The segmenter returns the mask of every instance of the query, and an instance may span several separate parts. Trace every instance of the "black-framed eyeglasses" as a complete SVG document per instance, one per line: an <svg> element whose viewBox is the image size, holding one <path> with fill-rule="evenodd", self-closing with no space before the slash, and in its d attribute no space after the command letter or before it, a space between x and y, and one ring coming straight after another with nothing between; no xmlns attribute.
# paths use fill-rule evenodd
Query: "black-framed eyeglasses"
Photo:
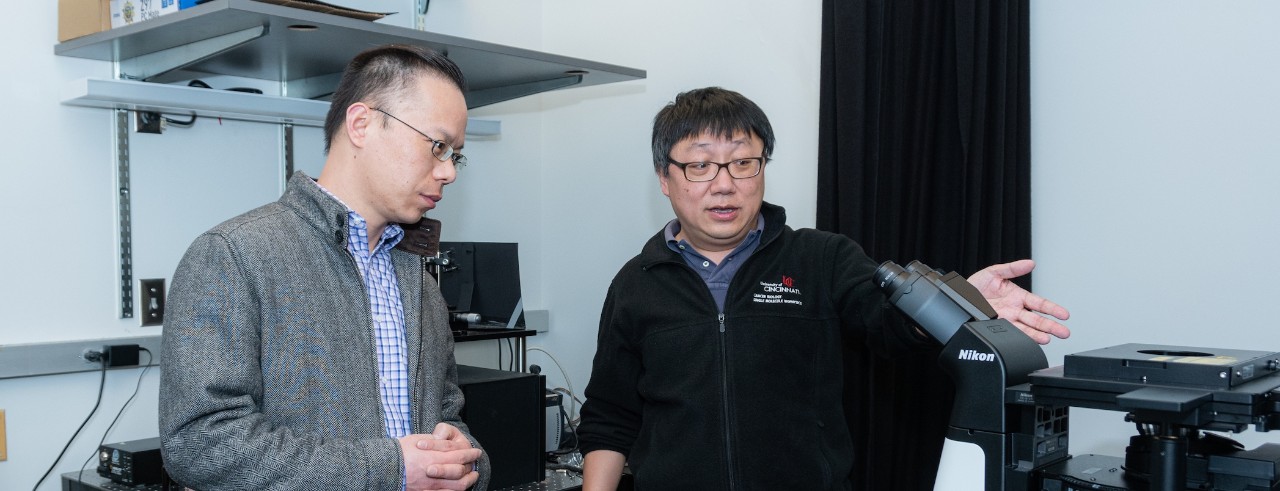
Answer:
<svg viewBox="0 0 1280 491"><path fill-rule="evenodd" d="M403 124L407 127L416 132L433 143L431 151L434 157L443 162L452 161L456 169L461 169L467 164L467 158L463 155L455 151L453 147L445 142L433 138L397 117L379 108L370 108L373 110L381 113Z"/></svg>
<svg viewBox="0 0 1280 491"><path fill-rule="evenodd" d="M726 163L710 162L694 162L684 163L669 159L667 163L680 167L688 181L695 182L705 182L714 180L722 168L727 170L732 179L748 179L759 175L768 158L762 156L760 157L740 158Z"/></svg>

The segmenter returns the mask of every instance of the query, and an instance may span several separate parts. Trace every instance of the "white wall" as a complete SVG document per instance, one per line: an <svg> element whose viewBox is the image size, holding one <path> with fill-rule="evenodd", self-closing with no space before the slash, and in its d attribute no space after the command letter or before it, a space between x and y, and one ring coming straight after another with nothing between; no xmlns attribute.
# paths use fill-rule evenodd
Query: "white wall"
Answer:
<svg viewBox="0 0 1280 491"><path fill-rule="evenodd" d="M1280 338L1267 314L1280 290L1268 268L1280 236L1280 203L1275 192L1280 181L1279 94L1280 64L1274 49L1280 42L1280 4L1261 0L1221 3L1155 0L1116 2L1094 0L1071 2L1033 1L1031 15L1033 198L1033 247L1040 264L1035 288L1072 309L1073 338L1049 346L1052 365L1065 354L1130 342L1217 348L1280 351ZM1132 428L1119 413L1073 410L1072 452L1120 455ZM1247 432L1237 438L1250 444L1280 441L1275 433Z"/></svg>
<svg viewBox="0 0 1280 491"><path fill-rule="evenodd" d="M1260 0L1208 5L1192 2L1032 2L1033 207L1038 291L1072 308L1074 337L1048 347L1051 364L1069 353L1127 342L1280 350L1263 314L1274 287L1261 264L1277 236L1275 134L1277 64L1268 49L1277 45L1280 8ZM434 0L428 25L429 30L648 70L647 80L550 93L482 108L471 115L503 121L503 135L466 144L472 162L437 210L447 240L520 241L527 306L551 311L551 331L529 341L557 355L579 393L587 382L600 303L612 275L672 214L651 173L648 139L652 115L680 91L714 84L737 90L758 102L770 116L779 138L765 198L788 207L792 226L812 226L814 215L820 13L817 1L789 5L753 0L606 2L578 0ZM9 117L0 122L0 206L11 211L0 252L8 281L0 286L0 345L155 334L157 330L115 318L115 242L109 112L60 105L62 82L86 76L110 77L110 64L54 56L56 9L51 1L0 33L6 46L25 46L2 54ZM275 127L245 123L167 132L160 140L135 138L137 201L174 205L136 209L139 277L167 277L192 235L224 217L274 197L277 187ZM24 489L35 482L94 403L97 373L0 380L0 408L7 411L9 461L0 462L0 488ZM137 379L138 370L110 371L103 406L55 473L75 470L87 457ZM1129 432L1117 414L1076 411L1072 452L1119 453ZM153 371L108 442L155 435L155 375ZM529 361L543 365L551 385L565 385L544 354L534 352ZM180 163L168 158L170 146L191 146ZM179 192L168 179L203 183ZM244 155L225 157L231 146L243 147ZM491 350L459 356L490 359ZM219 169L241 178L225 182Z"/></svg>

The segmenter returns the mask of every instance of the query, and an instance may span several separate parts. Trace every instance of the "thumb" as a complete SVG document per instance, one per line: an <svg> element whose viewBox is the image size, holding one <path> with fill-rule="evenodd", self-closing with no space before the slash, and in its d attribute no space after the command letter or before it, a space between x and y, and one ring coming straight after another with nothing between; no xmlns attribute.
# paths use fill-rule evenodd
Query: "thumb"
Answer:
<svg viewBox="0 0 1280 491"><path fill-rule="evenodd" d="M433 436L438 439L444 439L446 440L450 438L452 434L454 429L452 426L445 423L438 423L435 427L432 433Z"/></svg>

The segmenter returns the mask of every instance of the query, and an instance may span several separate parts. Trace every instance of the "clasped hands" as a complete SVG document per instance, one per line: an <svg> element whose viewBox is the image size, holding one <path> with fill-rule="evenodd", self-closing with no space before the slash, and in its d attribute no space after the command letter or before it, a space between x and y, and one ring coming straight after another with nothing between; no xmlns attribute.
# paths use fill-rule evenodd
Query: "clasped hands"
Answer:
<svg viewBox="0 0 1280 491"><path fill-rule="evenodd" d="M968 282L976 287L996 311L999 317L1010 322L1039 344L1048 344L1053 337L1064 339L1070 335L1070 329L1054 320L1065 320L1069 318L1069 311L1055 303L1020 287L1009 280L1031 273L1035 266L1034 261L1025 259L1017 261L989 266L967 278Z"/></svg>
<svg viewBox="0 0 1280 491"><path fill-rule="evenodd" d="M475 484L479 476L474 464L481 457L481 450L473 447L465 435L454 426L444 423L438 423L431 434L414 434L399 438L405 464L406 478L406 489L411 491L424 490L465 490Z"/></svg>

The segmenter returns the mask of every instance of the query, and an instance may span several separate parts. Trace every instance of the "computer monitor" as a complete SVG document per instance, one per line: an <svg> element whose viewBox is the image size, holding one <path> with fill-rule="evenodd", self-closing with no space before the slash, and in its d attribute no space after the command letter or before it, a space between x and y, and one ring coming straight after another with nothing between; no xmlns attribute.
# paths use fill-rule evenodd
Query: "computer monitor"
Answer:
<svg viewBox="0 0 1280 491"><path fill-rule="evenodd" d="M472 325L479 327L523 328L525 324L523 313L517 243L469 242L440 242L441 253L448 253L452 264L443 268L440 274L440 286L451 313L471 313L480 315L480 321Z"/></svg>

